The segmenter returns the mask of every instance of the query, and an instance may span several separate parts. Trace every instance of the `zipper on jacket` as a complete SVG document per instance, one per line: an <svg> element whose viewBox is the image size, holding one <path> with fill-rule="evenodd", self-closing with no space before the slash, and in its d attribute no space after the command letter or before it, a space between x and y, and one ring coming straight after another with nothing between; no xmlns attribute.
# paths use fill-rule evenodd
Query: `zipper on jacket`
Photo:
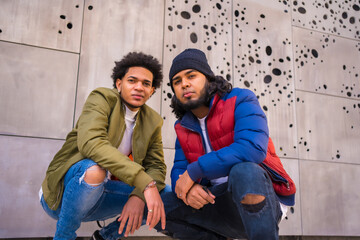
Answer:
<svg viewBox="0 0 360 240"><path fill-rule="evenodd" d="M208 120L206 116L205 122L205 126L206 136L203 137L205 138L206 137L210 148L212 152L213 151L214 151L213 147L212 147L208 132L207 124L207 120Z"/></svg>
<svg viewBox="0 0 360 240"><path fill-rule="evenodd" d="M134 122L132 137L131 142L132 140L132 147L131 151L132 149L132 154L134 162L135 162L134 151L134 145L135 147L134 143L134 139L135 127L137 126L137 122L140 120L138 120L140 116L139 113L139 112L136 114L135 124ZM140 111L141 109L138 110Z"/></svg>
<svg viewBox="0 0 360 240"><path fill-rule="evenodd" d="M132 154L132 156L135 163L134 150L134 137L135 127L137 126L136 122L137 124L137 118L133 127L132 140L131 138L132 144L131 148Z"/></svg>
<svg viewBox="0 0 360 240"><path fill-rule="evenodd" d="M120 142L123 136L124 132L126 128L126 125L125 128L123 127L118 138L117 143L118 144L115 144L120 146L120 143L122 142Z"/></svg>
<svg viewBox="0 0 360 240"><path fill-rule="evenodd" d="M290 190L290 185L288 180L276 171L270 167L266 164L262 162L263 163L260 163L261 166L261 164L265 166L267 166L263 169L265 169L268 174L269 174L273 181L278 182L284 183L286 186L287 190ZM284 179L285 180L279 179L274 179L272 176L274 175L266 168L268 168L277 173L280 177Z"/></svg>
<svg viewBox="0 0 360 240"><path fill-rule="evenodd" d="M125 114L124 117L124 125L121 130L120 134L118 138L117 143L117 144L115 145L120 146L121 141L125 130L126 129ZM123 111L126 111L125 106L121 105L123 106L119 106L121 107Z"/></svg>

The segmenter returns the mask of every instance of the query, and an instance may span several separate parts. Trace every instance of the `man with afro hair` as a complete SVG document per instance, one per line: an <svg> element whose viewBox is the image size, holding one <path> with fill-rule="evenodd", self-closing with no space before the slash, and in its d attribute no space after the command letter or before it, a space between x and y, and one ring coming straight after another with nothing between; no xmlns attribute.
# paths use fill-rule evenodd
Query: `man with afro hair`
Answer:
<svg viewBox="0 0 360 240"><path fill-rule="evenodd" d="M98 88L91 92L86 101L76 125L67 136L64 145L54 157L49 166L40 191L40 201L43 208L48 215L57 220L56 231L54 239L75 239L77 230L83 222L104 220L120 215L116 220L100 230L94 232L92 239L116 239L134 232L145 222L151 230L158 223L165 229L165 214L163 202L160 194L169 191L165 184L166 167L164 159L161 129L163 121L160 115L145 104L155 91L161 84L163 76L158 60L152 56L136 52L130 52L121 61L115 62L112 76L114 89Z"/></svg>

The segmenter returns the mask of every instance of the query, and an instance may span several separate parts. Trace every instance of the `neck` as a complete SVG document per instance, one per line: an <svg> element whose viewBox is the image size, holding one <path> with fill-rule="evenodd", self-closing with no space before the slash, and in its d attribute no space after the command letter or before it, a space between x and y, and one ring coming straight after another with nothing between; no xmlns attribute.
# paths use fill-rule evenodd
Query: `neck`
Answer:
<svg viewBox="0 0 360 240"><path fill-rule="evenodd" d="M135 106L129 103L122 98L121 94L120 92L120 96L121 100L128 109L134 112L139 110L142 106L143 105L139 106Z"/></svg>
<svg viewBox="0 0 360 240"><path fill-rule="evenodd" d="M198 118L204 118L209 112L209 107L204 105L203 105L199 107L191 110L194 115Z"/></svg>

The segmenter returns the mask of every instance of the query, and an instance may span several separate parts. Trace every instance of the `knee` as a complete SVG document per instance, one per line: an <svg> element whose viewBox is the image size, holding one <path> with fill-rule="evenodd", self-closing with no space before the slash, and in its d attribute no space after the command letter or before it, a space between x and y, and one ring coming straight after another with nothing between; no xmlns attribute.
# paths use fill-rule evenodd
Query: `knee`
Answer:
<svg viewBox="0 0 360 240"><path fill-rule="evenodd" d="M236 182L237 182L241 179L246 182L247 181L249 181L254 178L255 174L256 176L259 171L259 167L258 164L251 162L244 162L234 165L231 169L229 175L229 180L233 180Z"/></svg>
<svg viewBox="0 0 360 240"><path fill-rule="evenodd" d="M84 181L88 184L94 186L100 185L105 179L106 175L106 171L98 165L95 165L87 169L84 177Z"/></svg>
<svg viewBox="0 0 360 240"><path fill-rule="evenodd" d="M241 201L241 203L245 211L247 211L253 213L260 212L258 211L262 210L265 205L266 201L265 196L254 194L246 194Z"/></svg>
<svg viewBox="0 0 360 240"><path fill-rule="evenodd" d="M261 210L264 206L266 201L264 194L260 194L264 191L259 191L259 186L264 184L264 172L258 164L250 162L245 162L234 165L230 172L229 176L229 180L232 192L237 194L236 195L235 199L241 203L245 210L252 212L257 212Z"/></svg>
<svg viewBox="0 0 360 240"><path fill-rule="evenodd" d="M250 194L246 194L241 201L242 204L251 204L249 205L257 204L265 200L265 196L256 194L254 194L248 193Z"/></svg>

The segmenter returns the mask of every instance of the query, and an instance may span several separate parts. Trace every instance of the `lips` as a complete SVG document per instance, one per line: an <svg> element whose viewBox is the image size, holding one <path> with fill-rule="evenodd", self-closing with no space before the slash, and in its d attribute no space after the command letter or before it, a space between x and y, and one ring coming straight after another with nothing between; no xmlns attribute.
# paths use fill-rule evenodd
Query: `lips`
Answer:
<svg viewBox="0 0 360 240"><path fill-rule="evenodd" d="M142 95L138 95L134 94L133 96L132 94L132 97L139 100L144 98L144 96Z"/></svg>
<svg viewBox="0 0 360 240"><path fill-rule="evenodd" d="M183 95L183 97L188 98L192 96L193 92L185 92Z"/></svg>

